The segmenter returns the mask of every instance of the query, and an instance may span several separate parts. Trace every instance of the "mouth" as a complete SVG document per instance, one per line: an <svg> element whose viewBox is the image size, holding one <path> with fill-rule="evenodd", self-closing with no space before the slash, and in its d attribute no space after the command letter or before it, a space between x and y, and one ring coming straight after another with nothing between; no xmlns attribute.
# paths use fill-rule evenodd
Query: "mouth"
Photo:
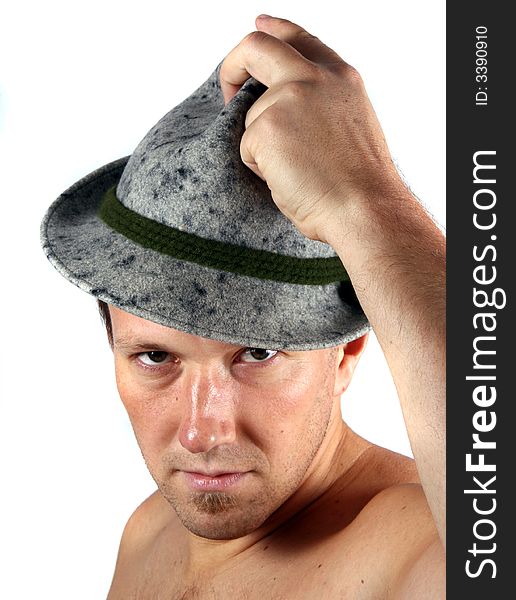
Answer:
<svg viewBox="0 0 516 600"><path fill-rule="evenodd" d="M246 476L250 472L217 472L209 473L182 471L185 480L188 486L194 490L211 491L224 490L236 487Z"/></svg>

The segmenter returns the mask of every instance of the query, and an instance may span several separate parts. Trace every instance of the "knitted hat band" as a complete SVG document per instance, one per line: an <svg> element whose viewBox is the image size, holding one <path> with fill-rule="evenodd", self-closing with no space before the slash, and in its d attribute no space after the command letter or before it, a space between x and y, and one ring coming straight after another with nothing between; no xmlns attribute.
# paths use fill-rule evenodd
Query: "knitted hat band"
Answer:
<svg viewBox="0 0 516 600"><path fill-rule="evenodd" d="M349 277L339 257L319 258L303 258L288 256L269 251L252 249L224 242L204 238L166 225L145 217L123 205L116 196L116 184L107 190L99 208L98 215L109 227L142 246L172 257L205 266L242 275L280 282L308 285L326 285L332 283L348 281Z"/></svg>

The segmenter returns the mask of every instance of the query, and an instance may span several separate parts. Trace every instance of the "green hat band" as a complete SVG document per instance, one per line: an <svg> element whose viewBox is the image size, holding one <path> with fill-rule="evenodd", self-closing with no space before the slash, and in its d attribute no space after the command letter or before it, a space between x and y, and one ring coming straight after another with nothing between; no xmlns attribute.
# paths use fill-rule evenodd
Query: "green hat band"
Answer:
<svg viewBox="0 0 516 600"><path fill-rule="evenodd" d="M187 261L211 268L266 280L305 285L325 285L349 280L349 277L339 257L319 258L302 258L287 256L264 250L251 249L228 243L207 239L168 226L143 216L125 207L116 196L116 184L107 190L99 207L98 216L110 227L127 238L144 247L178 259Z"/></svg>

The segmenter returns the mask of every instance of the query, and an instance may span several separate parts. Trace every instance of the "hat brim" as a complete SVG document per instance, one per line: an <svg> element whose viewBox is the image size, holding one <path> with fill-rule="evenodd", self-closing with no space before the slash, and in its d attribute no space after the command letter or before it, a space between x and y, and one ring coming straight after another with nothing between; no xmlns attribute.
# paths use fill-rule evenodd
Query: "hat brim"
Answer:
<svg viewBox="0 0 516 600"><path fill-rule="evenodd" d="M326 348L346 343L366 333L371 328L360 306L354 301L350 284L306 285L283 283L235 274L177 259L143 247L110 228L96 215L105 191L119 181L129 157L124 157L97 169L68 188L50 207L41 225L42 246L49 260L64 277L88 293L127 312L159 324L192 334L242 346L292 350L308 350Z"/></svg>

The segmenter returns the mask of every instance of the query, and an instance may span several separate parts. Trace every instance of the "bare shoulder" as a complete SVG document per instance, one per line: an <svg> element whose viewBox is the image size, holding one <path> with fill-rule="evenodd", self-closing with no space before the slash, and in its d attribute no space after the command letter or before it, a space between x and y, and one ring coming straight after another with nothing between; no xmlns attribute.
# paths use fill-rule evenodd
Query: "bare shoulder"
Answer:
<svg viewBox="0 0 516 600"><path fill-rule="evenodd" d="M136 508L128 520L124 528L120 543L113 579L108 597L107 599L124 598L124 591L132 587L132 577L141 571L141 567L149 550L154 544L159 535L170 523L172 515L172 509L163 497L160 492L156 490Z"/></svg>
<svg viewBox="0 0 516 600"><path fill-rule="evenodd" d="M368 538L385 557L385 564L389 564L390 577L386 580L389 600L407 600L415 598L419 600L442 600L445 596L445 555L434 520L418 477L415 462L409 458L381 448L375 448L371 457L371 476L377 478L378 489L364 506L353 525L367 533Z"/></svg>
<svg viewBox="0 0 516 600"><path fill-rule="evenodd" d="M383 539L390 539L390 577L386 580L388 593L385 597L391 600L443 600L445 596L445 554L422 487L416 483L407 483L392 486L383 490L374 497L365 508L361 517L368 513L368 522L381 520L381 525L378 529Z"/></svg>
<svg viewBox="0 0 516 600"><path fill-rule="evenodd" d="M372 445L365 454L367 461L367 471L377 484L380 491L394 486L398 484L413 483L418 483L420 482L416 466L414 459L391 450L378 446Z"/></svg>
<svg viewBox="0 0 516 600"><path fill-rule="evenodd" d="M140 546L152 541L162 528L168 524L171 514L171 509L169 505L158 490L156 490L136 508L130 517L124 529L121 541L121 547L125 550L130 550L132 546L136 543Z"/></svg>
<svg viewBox="0 0 516 600"><path fill-rule="evenodd" d="M360 508L353 523L353 527L366 528L374 535L379 535L383 539L392 541L403 534L407 536L415 530L420 537L431 536L437 533L418 475L414 459L377 446L371 446L363 453L357 474L348 492L361 498Z"/></svg>

